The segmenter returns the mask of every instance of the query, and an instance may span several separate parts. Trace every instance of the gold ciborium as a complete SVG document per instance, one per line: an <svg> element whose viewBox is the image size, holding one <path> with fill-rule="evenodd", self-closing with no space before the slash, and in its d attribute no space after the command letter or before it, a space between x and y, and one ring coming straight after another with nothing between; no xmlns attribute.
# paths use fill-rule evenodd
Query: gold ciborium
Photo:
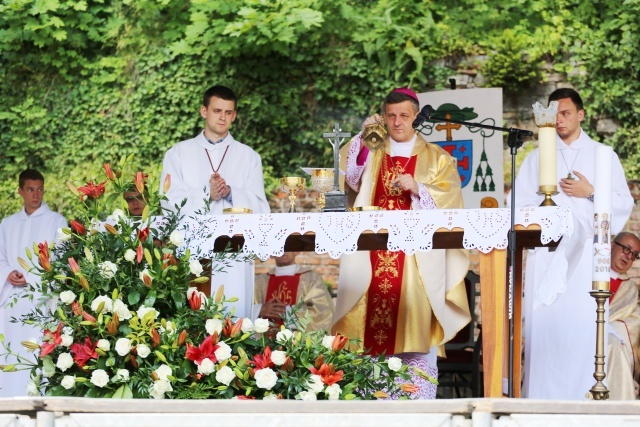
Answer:
<svg viewBox="0 0 640 427"><path fill-rule="evenodd" d="M289 212L295 212L295 206L296 194L304 189L306 185L306 179L301 177L284 177L280 179L280 186L281 190L289 193L290 208Z"/></svg>
<svg viewBox="0 0 640 427"><path fill-rule="evenodd" d="M310 170L311 180L313 188L320 193L320 197L316 198L316 203L320 211L324 209L326 202L325 197L325 193L333 189L334 179L334 172L333 168L314 168Z"/></svg>

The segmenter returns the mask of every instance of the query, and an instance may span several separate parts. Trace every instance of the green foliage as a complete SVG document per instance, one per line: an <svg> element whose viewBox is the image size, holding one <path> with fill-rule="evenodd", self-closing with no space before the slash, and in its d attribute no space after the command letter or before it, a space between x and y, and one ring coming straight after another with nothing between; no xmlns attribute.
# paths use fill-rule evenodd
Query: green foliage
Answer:
<svg viewBox="0 0 640 427"><path fill-rule="evenodd" d="M640 18L640 1L625 0L622 5L598 1L594 3L571 0L469 0L408 2L404 0L217 0L213 1L141 0L100 1L4 0L0 2L0 140L0 196L7 201L0 206L0 217L14 211L20 205L13 195L18 172L26 166L39 167L47 176L47 203L67 215L71 205L64 182L89 180L86 170L134 153L134 168L160 170L164 152L178 141L193 137L203 126L198 112L202 91L214 84L227 84L239 94L238 117L232 128L233 136L256 149L262 155L267 184L274 187L277 177L300 173L300 166L326 167L332 163L330 145L320 136L339 121L343 130L356 134L364 117L379 111L382 98L392 87L409 86L419 92L442 89L458 70L471 67L482 72L486 86L501 86L506 97L527 95L543 82L548 68L563 75L581 91L590 113L589 133L595 135L596 118L609 117L623 124L610 143L630 155L622 158L627 170L635 174L634 138L640 125L640 83L636 77L640 57L640 37L635 27Z"/></svg>

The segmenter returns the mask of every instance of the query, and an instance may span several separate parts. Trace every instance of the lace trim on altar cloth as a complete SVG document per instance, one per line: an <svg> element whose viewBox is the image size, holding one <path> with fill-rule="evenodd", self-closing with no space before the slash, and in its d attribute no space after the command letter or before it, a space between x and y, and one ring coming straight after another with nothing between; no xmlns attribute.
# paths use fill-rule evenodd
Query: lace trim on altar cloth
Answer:
<svg viewBox="0 0 640 427"><path fill-rule="evenodd" d="M212 254L215 240L219 237L240 235L244 237L243 252L265 260L272 255L277 256L282 255L287 237L292 234L315 233L315 253L327 253L331 258L338 259L341 255L356 252L359 236L366 231L376 233L383 229L388 231L387 248L392 251L403 251L410 256L417 251L430 251L433 247L433 235L437 229L463 229L463 247L487 253L494 249L503 249L507 247L510 224L510 209L428 209L412 210L346 212L255 214L237 214L193 217L185 218L180 225L193 257ZM558 241L563 236L571 237L573 230L573 220L567 208L557 207L521 208L516 210L516 224L526 226L537 224L541 227L542 242Z"/></svg>

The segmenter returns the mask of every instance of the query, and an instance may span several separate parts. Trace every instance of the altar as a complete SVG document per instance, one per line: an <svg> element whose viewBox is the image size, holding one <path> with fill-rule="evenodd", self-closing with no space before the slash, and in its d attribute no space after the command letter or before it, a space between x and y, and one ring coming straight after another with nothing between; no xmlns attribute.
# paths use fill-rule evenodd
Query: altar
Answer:
<svg viewBox="0 0 640 427"><path fill-rule="evenodd" d="M185 219L184 231L192 237L191 245L197 245L203 253L221 252L230 245L232 249L254 255L263 260L280 255L285 251L314 251L319 254L326 254L335 259L358 250L385 249L413 254L417 251L457 248L476 249L480 255L480 284L483 342L484 397L502 397L507 379L508 319L509 312L513 313L515 321L514 342L521 342L521 313L519 296L509 305L507 290L507 245L511 219L509 209L459 209L455 210L409 211L376 211L272 214L235 214ZM517 269L513 272L516 284L515 295L521 295L521 278L522 252L524 248L556 245L561 238L570 236L573 231L572 217L568 209L559 207L521 208L515 210L517 258ZM515 397L519 397L520 369L520 352L516 350L514 356L514 383Z"/></svg>

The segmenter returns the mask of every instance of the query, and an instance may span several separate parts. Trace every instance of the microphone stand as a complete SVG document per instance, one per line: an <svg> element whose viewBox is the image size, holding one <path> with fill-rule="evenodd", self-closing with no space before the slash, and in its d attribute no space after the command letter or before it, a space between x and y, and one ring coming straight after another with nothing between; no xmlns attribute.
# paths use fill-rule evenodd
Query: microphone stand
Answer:
<svg viewBox="0 0 640 427"><path fill-rule="evenodd" d="M509 321L508 332L509 336L508 359L508 397L513 397L514 345L514 322L513 309L514 277L516 257L515 209L515 191L516 159L517 151L523 144L522 136L533 137L533 132L528 130L513 128L507 128L494 126L439 117L428 114L424 116L426 121L437 122L447 122L459 124L464 126L488 129L508 133L507 143L510 148L511 160L511 181L510 228L508 233L509 261L508 289ZM416 128L421 127L420 123Z"/></svg>

